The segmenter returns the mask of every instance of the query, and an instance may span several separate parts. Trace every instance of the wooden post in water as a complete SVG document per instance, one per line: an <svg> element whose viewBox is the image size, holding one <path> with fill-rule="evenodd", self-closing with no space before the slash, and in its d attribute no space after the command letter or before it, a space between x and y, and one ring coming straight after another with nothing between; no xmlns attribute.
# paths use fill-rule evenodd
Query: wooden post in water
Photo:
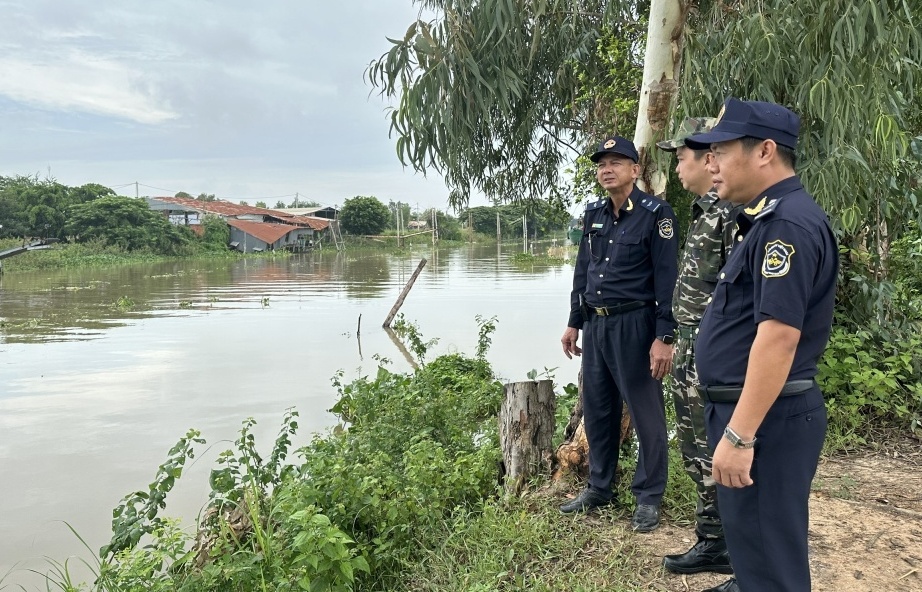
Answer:
<svg viewBox="0 0 922 592"><path fill-rule="evenodd" d="M508 493L517 494L529 479L543 471L548 472L551 466L553 450L552 439L555 427L555 414L556 402L552 380L540 380L505 384L505 395L499 416L499 433L505 477L505 486Z"/></svg>
<svg viewBox="0 0 922 592"><path fill-rule="evenodd" d="M405 286L402 291L383 324L382 327L389 328L393 320L403 303L409 291L412 287L427 261L425 258L423 258Z"/></svg>

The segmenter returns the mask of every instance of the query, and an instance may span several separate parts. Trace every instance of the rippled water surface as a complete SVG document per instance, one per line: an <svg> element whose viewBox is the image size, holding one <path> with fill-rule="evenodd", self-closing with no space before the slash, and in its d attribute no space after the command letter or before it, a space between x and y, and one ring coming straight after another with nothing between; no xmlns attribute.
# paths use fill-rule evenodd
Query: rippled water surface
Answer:
<svg viewBox="0 0 922 592"><path fill-rule="evenodd" d="M527 267L511 263L516 247L474 246L396 256L373 252L339 254L329 251L273 260L189 261L107 268L0 275L0 578L15 566L4 583L24 583L34 590L35 578L24 569L48 570L43 555L61 560L72 554L91 559L63 522L69 523L95 551L108 540L112 508L130 491L147 488L169 449L191 427L199 429L208 442L168 499L167 515L182 516L190 526L208 496L207 476L216 455L234 440L244 418L255 417L257 442L262 450L270 448L285 409L293 406L301 413L298 446L334 422L328 411L337 396L329 380L341 368L347 380L372 373L383 357L399 372L411 369L402 351L380 326L422 257L428 261L400 311L418 326L424 339L439 338L431 356L455 350L473 354L477 337L476 315L499 319L488 359L506 381L524 380L527 371L551 369L557 383L575 382L579 363L565 359L558 343L566 324L572 268L569 264Z"/></svg>

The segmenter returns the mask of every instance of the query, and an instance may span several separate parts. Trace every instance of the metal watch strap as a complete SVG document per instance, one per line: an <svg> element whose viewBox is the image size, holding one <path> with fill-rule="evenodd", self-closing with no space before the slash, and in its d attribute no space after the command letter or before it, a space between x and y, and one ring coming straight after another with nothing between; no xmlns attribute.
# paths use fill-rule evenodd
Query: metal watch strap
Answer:
<svg viewBox="0 0 922 592"><path fill-rule="evenodd" d="M746 449L753 449L757 439L754 437L750 442L744 442L740 436L728 425L724 431L724 436L735 448Z"/></svg>

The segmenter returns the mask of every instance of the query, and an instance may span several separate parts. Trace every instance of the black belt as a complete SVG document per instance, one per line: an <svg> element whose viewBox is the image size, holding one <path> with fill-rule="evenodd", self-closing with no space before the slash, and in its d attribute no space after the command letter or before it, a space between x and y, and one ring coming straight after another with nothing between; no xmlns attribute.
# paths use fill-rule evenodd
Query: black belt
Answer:
<svg viewBox="0 0 922 592"><path fill-rule="evenodd" d="M734 403L739 401L743 388L742 386L722 385L697 385L696 388L701 398L705 401L715 403ZM814 379L807 379L803 380L794 380L786 382L783 387L779 396L787 396L800 394L812 388L815 384Z"/></svg>
<svg viewBox="0 0 922 592"><path fill-rule="evenodd" d="M615 304L610 304L603 306L596 306L589 304L587 306L589 311L594 313L599 316L609 316L621 314L649 306L653 306L654 302L638 301L629 301L621 303Z"/></svg>

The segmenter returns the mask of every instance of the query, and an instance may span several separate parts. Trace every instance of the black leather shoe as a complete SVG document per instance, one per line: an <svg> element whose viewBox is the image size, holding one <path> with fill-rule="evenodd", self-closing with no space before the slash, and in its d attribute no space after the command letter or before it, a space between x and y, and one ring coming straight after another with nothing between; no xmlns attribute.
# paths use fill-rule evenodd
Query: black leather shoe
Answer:
<svg viewBox="0 0 922 592"><path fill-rule="evenodd" d="M732 578L715 587L709 588L702 591L703 592L740 592L740 588L735 578Z"/></svg>
<svg viewBox="0 0 922 592"><path fill-rule="evenodd" d="M637 505L631 521L632 529L637 532L650 532L656 529L660 523L660 514L658 506L650 505Z"/></svg>
<svg viewBox="0 0 922 592"><path fill-rule="evenodd" d="M564 504L559 507L561 513L567 514L572 513L583 513L592 511L598 508L612 504L612 498L607 498L599 493L587 488L576 498Z"/></svg>
<svg viewBox="0 0 922 592"><path fill-rule="evenodd" d="M699 538L698 542L688 551L683 554L667 555L664 559L664 566L668 571L681 574L689 574L703 572L713 572L732 575L733 571L730 563L730 559L724 539L707 539Z"/></svg>

